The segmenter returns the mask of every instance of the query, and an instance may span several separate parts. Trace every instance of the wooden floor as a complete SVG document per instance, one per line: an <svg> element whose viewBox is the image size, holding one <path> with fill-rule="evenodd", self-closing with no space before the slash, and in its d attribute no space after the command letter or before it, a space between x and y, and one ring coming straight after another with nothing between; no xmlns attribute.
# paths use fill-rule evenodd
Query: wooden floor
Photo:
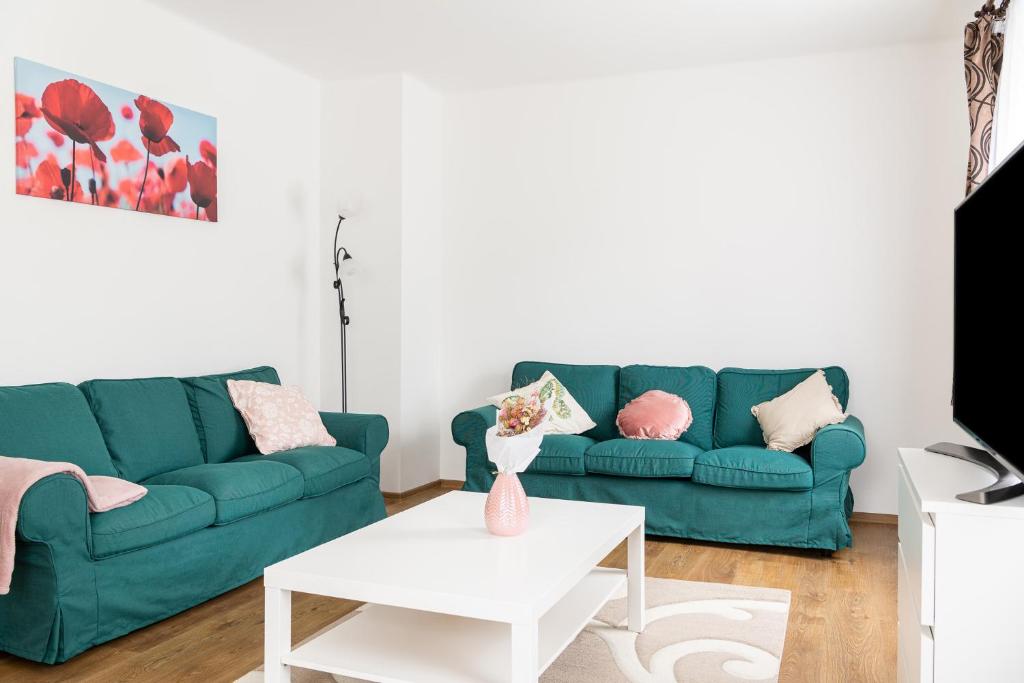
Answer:
<svg viewBox="0 0 1024 683"><path fill-rule="evenodd" d="M790 589L793 596L780 681L834 682L895 681L896 664L896 527L890 524L854 522L855 547L823 559L817 553L649 538L646 545L648 576ZM99 682L130 681L232 681L262 664L263 594L260 579L153 626L89 650L68 662L57 666L38 665L0 653L0 681L34 682L81 681ZM293 636L298 642L336 620L355 607L357 603L295 593L293 600ZM389 513L401 511L446 492L438 486L388 504ZM606 565L625 568L625 549L622 545L605 560Z"/></svg>

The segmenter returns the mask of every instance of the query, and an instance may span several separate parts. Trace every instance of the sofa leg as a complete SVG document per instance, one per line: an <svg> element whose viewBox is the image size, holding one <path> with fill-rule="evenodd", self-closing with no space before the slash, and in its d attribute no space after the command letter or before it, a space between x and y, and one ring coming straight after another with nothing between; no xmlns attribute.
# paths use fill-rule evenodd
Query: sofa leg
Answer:
<svg viewBox="0 0 1024 683"><path fill-rule="evenodd" d="M833 556L835 551L828 549L819 549L818 552L821 558L826 559L831 559Z"/></svg>

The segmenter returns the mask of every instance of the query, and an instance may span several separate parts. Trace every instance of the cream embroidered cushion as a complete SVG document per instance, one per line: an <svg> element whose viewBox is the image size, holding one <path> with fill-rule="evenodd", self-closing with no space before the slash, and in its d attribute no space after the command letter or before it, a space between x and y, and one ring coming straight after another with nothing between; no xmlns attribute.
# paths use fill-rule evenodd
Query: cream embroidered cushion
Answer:
<svg viewBox="0 0 1024 683"><path fill-rule="evenodd" d="M244 380L227 380L227 388L232 402L241 415L260 453L264 455L305 446L336 446L336 441L327 431L315 407L307 400L298 387Z"/></svg>
<svg viewBox="0 0 1024 683"><path fill-rule="evenodd" d="M554 434L580 434L594 428L596 424L550 371L546 371L538 381L518 389L488 398L489 403L500 408L502 401L511 396L521 396L525 398L536 392L542 403L549 403L548 410L549 417L544 426L545 433Z"/></svg>
<svg viewBox="0 0 1024 683"><path fill-rule="evenodd" d="M788 392L769 401L753 406L751 411L761 426L767 449L790 452L811 442L819 429L825 426L843 422L846 416L826 379L824 371L820 369Z"/></svg>

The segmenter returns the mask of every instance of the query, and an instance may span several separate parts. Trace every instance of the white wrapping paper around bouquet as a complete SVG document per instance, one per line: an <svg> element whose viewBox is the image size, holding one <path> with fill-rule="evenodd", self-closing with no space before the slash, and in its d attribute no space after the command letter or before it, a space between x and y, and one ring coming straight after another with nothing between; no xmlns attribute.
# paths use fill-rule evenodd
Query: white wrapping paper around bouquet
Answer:
<svg viewBox="0 0 1024 683"><path fill-rule="evenodd" d="M538 454L544 434L543 423L531 430L515 436L498 436L499 424L491 427L486 431L485 439L489 460L495 464L500 473L520 473L524 471Z"/></svg>

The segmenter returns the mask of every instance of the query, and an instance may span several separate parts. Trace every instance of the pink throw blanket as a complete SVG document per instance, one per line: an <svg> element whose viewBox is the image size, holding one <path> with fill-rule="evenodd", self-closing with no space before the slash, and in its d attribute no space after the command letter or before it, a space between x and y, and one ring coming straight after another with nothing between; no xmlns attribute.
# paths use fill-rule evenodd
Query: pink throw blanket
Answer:
<svg viewBox="0 0 1024 683"><path fill-rule="evenodd" d="M52 462L21 458L0 456L0 596L9 593L15 554L15 536L19 509L22 498L31 486L43 478L56 474L70 474L79 480L86 490L90 512L101 512L128 505L142 498L147 492L146 487L113 477L87 475L75 464L64 462Z"/></svg>

